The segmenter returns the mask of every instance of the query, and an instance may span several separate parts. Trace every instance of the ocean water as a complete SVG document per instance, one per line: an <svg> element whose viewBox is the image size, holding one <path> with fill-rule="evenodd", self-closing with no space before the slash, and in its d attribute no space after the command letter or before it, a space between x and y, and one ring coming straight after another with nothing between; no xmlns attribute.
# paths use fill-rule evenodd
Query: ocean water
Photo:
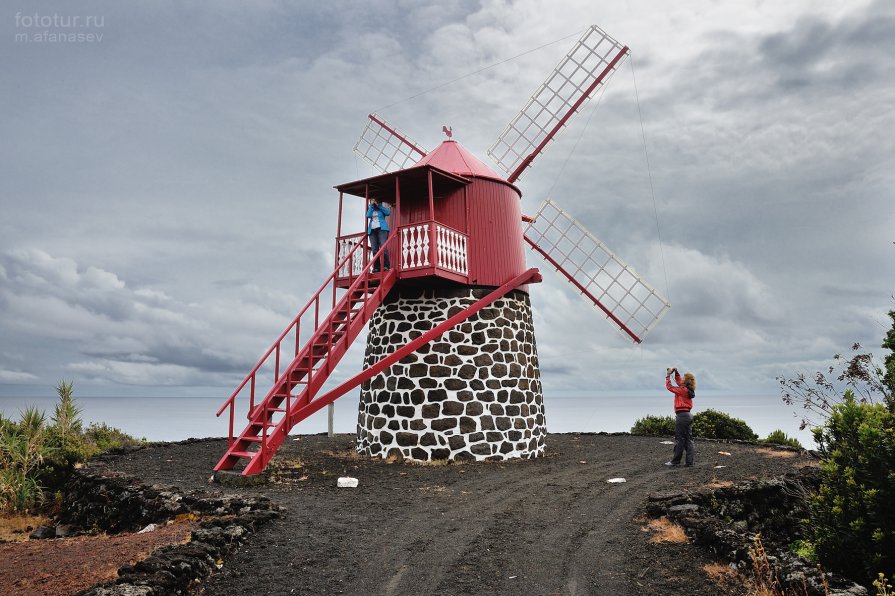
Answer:
<svg viewBox="0 0 895 596"><path fill-rule="evenodd" d="M103 422L138 437L153 441L175 441L189 438L224 437L228 431L228 414L225 410L219 419L214 414L224 401L223 397L76 397L76 403L81 409L85 426L91 422ZM628 432L636 420L648 415L673 415L671 394L663 390L652 393L573 395L544 395L548 432ZM809 430L800 431L795 409L785 405L777 395L752 396L714 395L706 391L698 395L694 412L707 409L718 410L745 421L761 438L777 428L796 438L807 448L815 447ZM57 401L56 397L0 397L0 411L5 417L16 419L25 407L34 406L44 410L49 418ZM356 428L357 395L347 395L335 402L334 429L336 433L354 433ZM328 416L325 408L293 429L293 434L313 434L327 431ZM242 428L246 411L237 409L235 423L237 434Z"/></svg>

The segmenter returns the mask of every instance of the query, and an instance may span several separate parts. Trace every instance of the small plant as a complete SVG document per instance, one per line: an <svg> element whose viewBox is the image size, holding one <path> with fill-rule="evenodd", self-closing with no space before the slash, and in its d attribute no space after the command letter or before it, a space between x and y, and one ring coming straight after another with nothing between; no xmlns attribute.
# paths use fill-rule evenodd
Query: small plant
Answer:
<svg viewBox="0 0 895 596"><path fill-rule="evenodd" d="M752 562L754 589L752 593L771 596L784 596L784 591L780 585L775 572L771 564L762 542L760 534L756 534L753 541L753 545L749 550L749 555Z"/></svg>
<svg viewBox="0 0 895 596"><path fill-rule="evenodd" d="M794 554L813 562L817 562L817 557L813 543L806 540L797 540L790 545L790 549Z"/></svg>
<svg viewBox="0 0 895 596"><path fill-rule="evenodd" d="M57 440L62 451L66 451L80 437L82 424L81 417L81 409L75 405L73 395L73 383L62 381L56 387L59 400L55 407L54 413L51 418L53 434Z"/></svg>
<svg viewBox="0 0 895 596"><path fill-rule="evenodd" d="M42 492L36 476L43 462L46 453L45 438L45 414L36 408L28 408L23 412L19 423L4 421L0 428L0 510L5 512L16 511L27 511L42 501Z"/></svg>
<svg viewBox="0 0 895 596"><path fill-rule="evenodd" d="M873 585L876 590L876 596L891 596L895 595L893 591L893 586L889 583L885 573L878 573L877 579L873 581Z"/></svg>
<svg viewBox="0 0 895 596"><path fill-rule="evenodd" d="M886 357L884 364L880 364L871 353L862 351L862 347L858 342L851 346L852 355L847 358L839 354L833 355L833 362L825 371L817 371L811 378L800 372L794 378L776 377L781 389L782 399L786 405L799 405L803 408L800 429L820 427L832 414L834 407L842 403L845 390L850 391L855 401L862 404L883 403L891 412L895 411L895 353ZM881 347L895 349L895 322ZM895 320L895 310L888 313Z"/></svg>
<svg viewBox="0 0 895 596"><path fill-rule="evenodd" d="M673 417L669 416L657 416L649 415L636 421L630 432L634 435L659 436L673 436L675 433L675 422Z"/></svg>
<svg viewBox="0 0 895 596"><path fill-rule="evenodd" d="M800 449L804 448L796 438L790 437L783 431L778 429L772 432L765 438L760 440L760 442L764 443L788 446Z"/></svg>
<svg viewBox="0 0 895 596"><path fill-rule="evenodd" d="M693 435L702 438L733 440L742 440L751 441L759 438L743 420L732 417L725 413L710 409L698 413L694 416L693 427Z"/></svg>

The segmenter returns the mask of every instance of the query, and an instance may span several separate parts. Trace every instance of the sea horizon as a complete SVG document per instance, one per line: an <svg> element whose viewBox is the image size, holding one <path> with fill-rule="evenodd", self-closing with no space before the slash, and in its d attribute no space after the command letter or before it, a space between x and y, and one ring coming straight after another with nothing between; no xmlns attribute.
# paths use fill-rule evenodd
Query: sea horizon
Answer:
<svg viewBox="0 0 895 596"><path fill-rule="evenodd" d="M218 396L161 396L145 397L75 396L75 403L81 410L81 417L85 427L91 423L104 423L136 437L151 441L170 442L194 438L227 437L229 416L226 411L219 418L214 415L226 399ZM664 393L630 392L602 392L589 395L546 395L544 400L548 433L595 432L628 432L637 420L649 415L660 416L673 414L670 397ZM737 395L715 394L705 391L700 394L694 412L714 409L743 420L761 438L778 429L797 439L807 448L815 447L810 429L799 430L798 408L785 405L779 395ZM0 414L17 421L21 412L28 407L36 407L44 411L49 420L59 397L49 396L0 396ZM333 427L335 433L352 433L356 431L358 398L346 396L335 402ZM317 434L328 431L328 410L324 408L292 429L291 434ZM241 432L247 406L237 407L234 432Z"/></svg>

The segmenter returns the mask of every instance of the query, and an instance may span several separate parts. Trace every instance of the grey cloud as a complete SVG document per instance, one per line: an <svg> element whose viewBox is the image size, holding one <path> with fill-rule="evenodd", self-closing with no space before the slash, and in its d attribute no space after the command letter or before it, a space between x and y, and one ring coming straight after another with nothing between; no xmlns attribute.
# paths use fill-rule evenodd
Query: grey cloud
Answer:
<svg viewBox="0 0 895 596"><path fill-rule="evenodd" d="M0 317L0 325L8 338L26 334L31 338L56 339L55 358L72 359L63 369L85 374L86 378L125 383L151 379L153 369L172 382L208 383L219 372L230 378L244 372L254 361L268 337L273 337L290 319L299 299L287 293L244 284L228 297L210 297L202 307L177 301L163 293L144 288L132 289L115 274L33 249L11 251L0 255L6 275L0 293L0 298L7 306ZM6 381L34 379L39 371L18 371L10 366L18 366L4 355L0 368ZM77 362L78 355L91 358Z"/></svg>

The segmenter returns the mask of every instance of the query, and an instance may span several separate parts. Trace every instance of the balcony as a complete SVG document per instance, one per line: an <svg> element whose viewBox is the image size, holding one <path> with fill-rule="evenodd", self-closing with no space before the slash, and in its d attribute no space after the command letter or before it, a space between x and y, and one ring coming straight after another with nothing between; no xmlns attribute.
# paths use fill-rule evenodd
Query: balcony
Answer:
<svg viewBox="0 0 895 596"><path fill-rule="evenodd" d="M398 279L405 279L434 276L462 283L469 283L468 256L468 235L434 220L401 226L390 234L388 243L391 265L398 269ZM347 261L337 273L336 282L339 287L347 287L361 272L371 256L365 233L361 233L337 237L336 242L336 262L340 262L354 246L360 243L364 246L363 250L356 251L351 261Z"/></svg>

